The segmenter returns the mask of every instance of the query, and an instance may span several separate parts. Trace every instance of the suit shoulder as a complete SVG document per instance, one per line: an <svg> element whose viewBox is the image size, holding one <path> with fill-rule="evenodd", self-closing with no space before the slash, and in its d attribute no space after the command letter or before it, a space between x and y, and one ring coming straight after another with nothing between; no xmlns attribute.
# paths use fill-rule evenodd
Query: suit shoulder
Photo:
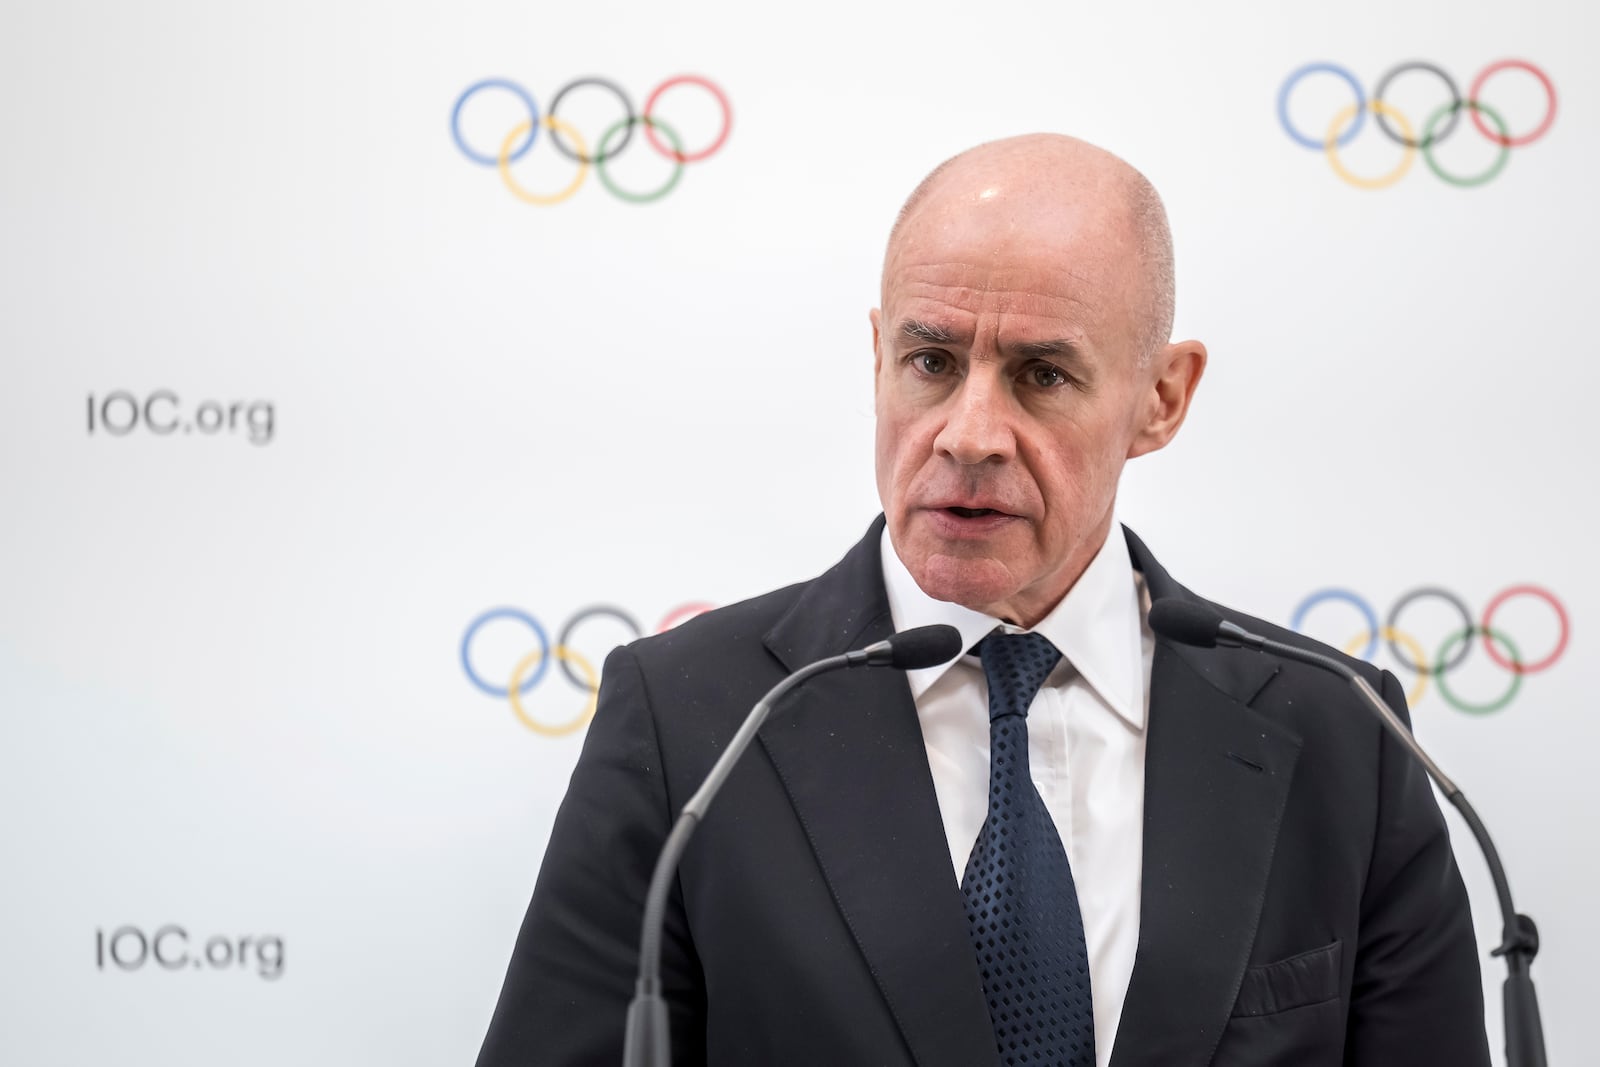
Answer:
<svg viewBox="0 0 1600 1067"><path fill-rule="evenodd" d="M800 582L705 612L666 631L637 640L628 646L646 672L703 660L710 657L733 655L761 649L763 636L788 612L809 583Z"/></svg>

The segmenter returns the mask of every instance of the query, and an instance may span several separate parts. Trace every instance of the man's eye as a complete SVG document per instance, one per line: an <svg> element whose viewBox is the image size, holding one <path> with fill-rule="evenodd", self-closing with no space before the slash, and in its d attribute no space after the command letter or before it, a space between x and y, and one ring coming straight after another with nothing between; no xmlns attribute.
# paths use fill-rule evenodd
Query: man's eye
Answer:
<svg viewBox="0 0 1600 1067"><path fill-rule="evenodd" d="M1069 384L1071 379L1059 368L1049 364L1036 364L1028 370L1027 374L1035 385L1045 388L1053 388Z"/></svg>
<svg viewBox="0 0 1600 1067"><path fill-rule="evenodd" d="M922 372L931 375L939 375L945 372L949 366L949 359L945 354L937 352L924 352L913 355L913 361Z"/></svg>

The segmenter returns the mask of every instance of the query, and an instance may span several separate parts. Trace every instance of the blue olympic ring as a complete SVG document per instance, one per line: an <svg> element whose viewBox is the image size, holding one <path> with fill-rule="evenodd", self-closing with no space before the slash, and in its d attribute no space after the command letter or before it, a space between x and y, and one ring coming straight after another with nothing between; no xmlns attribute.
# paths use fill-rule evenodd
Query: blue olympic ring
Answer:
<svg viewBox="0 0 1600 1067"><path fill-rule="evenodd" d="M471 85L459 97L452 111L451 120L451 131L452 137L459 150L469 159L484 166L495 167L499 165L498 155L485 156L476 152L466 144L459 127L461 113L467 101L478 92L490 88L500 88L513 93L525 104L530 116L529 131L523 144L507 156L509 161L518 160L531 149L541 124L539 110L531 94L519 84L504 78L486 78Z"/></svg>
<svg viewBox="0 0 1600 1067"><path fill-rule="evenodd" d="M1320 603L1336 600L1349 603L1360 611L1368 625L1369 643L1360 658L1369 660L1377 650L1377 645L1380 635L1380 627L1374 610L1361 596L1349 590L1338 588L1328 588L1313 593L1304 599L1294 613L1290 628L1302 633L1302 623L1311 609Z"/></svg>
<svg viewBox="0 0 1600 1067"><path fill-rule="evenodd" d="M542 678L553 658L550 654L551 647L545 630L532 615L519 609L507 607L499 607L483 612L469 626L465 632L460 647L460 660L465 673L474 686L490 696L506 700L511 696L508 688L494 686L484 681L475 671L469 658L469 646L477 631L486 623L498 618L507 618L523 622L533 631L539 642L541 650L538 666L518 687L519 694L526 695Z"/></svg>
<svg viewBox="0 0 1600 1067"><path fill-rule="evenodd" d="M1369 107L1364 91L1353 73L1346 68L1332 63L1319 61L1306 64L1291 73L1284 83L1278 95L1278 116L1283 127L1290 137L1298 143L1308 148L1319 151L1325 149L1325 140L1306 137L1293 127L1288 110L1289 98L1298 82L1307 75L1320 72L1334 74L1346 81L1355 93L1357 106L1355 118L1350 127L1336 142L1342 148L1357 136L1363 126Z"/></svg>

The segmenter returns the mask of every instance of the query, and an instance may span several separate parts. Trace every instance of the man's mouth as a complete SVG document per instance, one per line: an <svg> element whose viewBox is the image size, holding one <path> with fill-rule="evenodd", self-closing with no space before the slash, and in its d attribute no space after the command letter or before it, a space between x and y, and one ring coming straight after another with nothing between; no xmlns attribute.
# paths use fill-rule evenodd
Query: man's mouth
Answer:
<svg viewBox="0 0 1600 1067"><path fill-rule="evenodd" d="M987 508L971 508L953 506L943 509L961 518L976 518L999 514L996 510Z"/></svg>

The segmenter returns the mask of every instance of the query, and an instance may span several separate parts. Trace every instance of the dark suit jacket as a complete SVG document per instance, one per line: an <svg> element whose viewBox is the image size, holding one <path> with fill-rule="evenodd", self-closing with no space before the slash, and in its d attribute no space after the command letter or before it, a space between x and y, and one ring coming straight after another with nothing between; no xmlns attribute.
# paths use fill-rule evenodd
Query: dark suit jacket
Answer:
<svg viewBox="0 0 1600 1067"><path fill-rule="evenodd" d="M1465 893L1426 776L1335 679L1302 665L1239 649L1195 649L1157 641L1148 722L1142 906L1137 955L1114 1049L1113 1065L1487 1065L1480 974ZM677 1065L994 1065L995 1045L915 709L903 674L878 669L823 675L786 699L731 776L688 847L669 909L662 962ZM708 614L615 652L606 662L597 713L558 816L478 1066L619 1064L624 1016L633 991L643 896L667 829L752 705L788 671L889 635L892 625L879 562L880 519L847 557L820 578ZM1129 547L1153 597L1198 598L1172 580L1131 532ZM1392 676L1355 664L1398 710L1404 703ZM1286 642L1310 644L1304 637L1228 611L1237 622Z"/></svg>

